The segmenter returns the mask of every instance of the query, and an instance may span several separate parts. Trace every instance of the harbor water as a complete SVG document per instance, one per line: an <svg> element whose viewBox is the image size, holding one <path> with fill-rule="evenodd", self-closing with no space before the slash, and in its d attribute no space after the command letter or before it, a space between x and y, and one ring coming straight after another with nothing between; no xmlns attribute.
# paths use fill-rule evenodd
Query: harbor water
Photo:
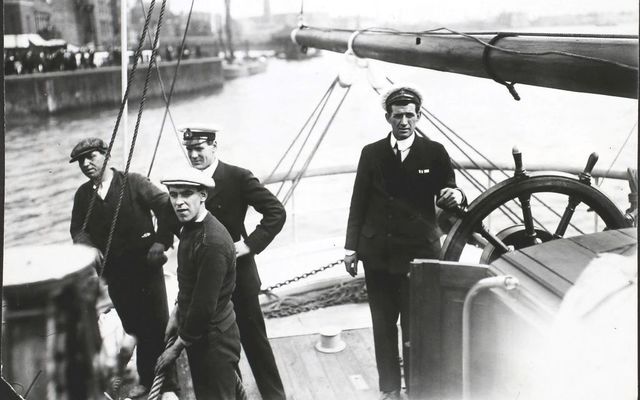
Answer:
<svg viewBox="0 0 640 400"><path fill-rule="evenodd" d="M626 139L631 136L612 168L618 170L637 166L637 100L516 85L522 101L514 101L505 88L494 81L371 61L369 71L361 65L351 64L342 55L325 53L320 57L299 61L271 60L265 73L227 81L221 90L173 99L150 177L157 182L164 171L186 162L175 128L187 125L219 125L223 131L219 136L219 155L222 160L245 167L262 177L269 174L338 73L352 78L353 84L310 165L310 169L340 165L356 165L362 146L385 136L389 130L377 95L370 85L386 76L396 82L410 82L423 90L426 108L490 159L510 163L512 146L517 146L523 153L525 168L527 162L582 167L593 150L601 155L597 167L606 169L611 165ZM108 142L114 128L118 109L96 109L48 117L6 117L4 247L70 242L69 223L74 192L85 180L77 165L67 163L71 149L82 137L97 136ZM288 205L288 220L284 231L270 247L274 252L291 245L332 239L324 244L339 250L342 246L354 174L305 179ZM141 119L131 166L132 171L147 175L165 111L160 101L146 103ZM337 86L307 145L315 144L346 89ZM628 207L626 181L604 181L602 188L623 211ZM121 126L113 149L112 166L122 169L126 158ZM419 125L433 139L443 143L456 160L464 156L424 120ZM131 139L136 121L138 104L130 103L127 136ZM471 201L479 192L468 186L467 193ZM275 193L279 185L269 185ZM305 150L301 160L311 151Z"/></svg>

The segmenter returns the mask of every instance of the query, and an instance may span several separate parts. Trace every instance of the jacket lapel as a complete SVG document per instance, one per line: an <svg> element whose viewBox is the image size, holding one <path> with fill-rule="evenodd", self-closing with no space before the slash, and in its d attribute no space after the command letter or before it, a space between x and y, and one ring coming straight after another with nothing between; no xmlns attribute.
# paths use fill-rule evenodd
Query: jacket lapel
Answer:
<svg viewBox="0 0 640 400"><path fill-rule="evenodd" d="M403 162L403 167L405 171L414 171L419 167L417 162L419 161L424 154L425 150L425 144L424 140L416 135L414 142L411 147L408 154Z"/></svg>
<svg viewBox="0 0 640 400"><path fill-rule="evenodd" d="M215 184L214 188L209 191L209 197L212 198L221 192L224 185L222 185L227 175L227 165L219 160L216 170L214 171L213 178Z"/></svg>

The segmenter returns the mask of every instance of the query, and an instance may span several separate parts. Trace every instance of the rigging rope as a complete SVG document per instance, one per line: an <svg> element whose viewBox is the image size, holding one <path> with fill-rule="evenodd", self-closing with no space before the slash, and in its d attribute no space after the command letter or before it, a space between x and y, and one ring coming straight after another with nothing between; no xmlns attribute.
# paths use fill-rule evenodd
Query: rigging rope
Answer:
<svg viewBox="0 0 640 400"><path fill-rule="evenodd" d="M141 57L143 43L148 30L150 20L152 11L155 5L155 0L151 0L149 8L149 13L147 14L141 35L139 39L137 48L134 54L134 60L131 71L129 71L126 88L121 103L109 144L105 156L105 160L101 168L99 176L101 181L108 164L116 137L120 122L129 96L129 92L137 70L138 62ZM87 226L94 207L98 191L100 186L96 185L92 196L83 222L82 231L86 232ZM102 261L102 265L98 274L101 275L107 260L106 254ZM123 51L127 51L125 48Z"/></svg>
<svg viewBox="0 0 640 400"><path fill-rule="evenodd" d="M631 129L622 145L611 163L603 177L600 181L597 186L600 187L602 184L604 180L611 170L627 144L634 132L637 126L638 123L637 120Z"/></svg>
<svg viewBox="0 0 640 400"><path fill-rule="evenodd" d="M106 246L103 262L103 267L100 272L101 276L107 261L114 233L125 192L128 182L128 174L136 142L149 84L150 76L157 53L157 49L159 38L159 33L164 13L167 0L163 0L161 6L151 55L146 75L141 98L139 104L139 108L129 153L123 175L123 182L121 186L117 205L116 206ZM150 6L149 17L152 11Z"/></svg>
<svg viewBox="0 0 640 400"><path fill-rule="evenodd" d="M336 77L322 97L314 109L300 129L296 136L285 151L271 172L264 181L267 181L272 178L279 167L289 153L293 147L295 143L299 138L308 124L312 118L316 113L318 109L325 99L331 92L335 86L336 81L337 82L338 78ZM304 148L304 142L302 146Z"/></svg>
<svg viewBox="0 0 640 400"><path fill-rule="evenodd" d="M178 142L179 147L187 160L188 160L188 156L178 136L178 131L170 112L170 104L178 74L180 65L183 57L183 51L189 27L195 0L192 0L185 27L175 69L172 80L168 97L166 96L164 84L160 72L159 66L156 63L156 69L160 85L163 98L166 105L160 129L152 157L147 175L148 178L151 173L157 153L166 119L168 114L174 130L174 134ZM144 13L144 7L143 0L140 0L142 9Z"/></svg>
<svg viewBox="0 0 640 400"><path fill-rule="evenodd" d="M318 122L321 115L325 108L328 103L329 97L335 88L336 83L339 81L337 77L330 86L325 96L321 101L322 105L316 116L315 120L310 128L308 133L291 164L289 169L285 175L287 177L290 175L306 144L310 138ZM276 193L276 196L278 196L286 183L284 179L281 184Z"/></svg>
<svg viewBox="0 0 640 400"><path fill-rule="evenodd" d="M316 144L299 173L292 183L292 186L290 187L283 200L283 204L286 204L292 195L293 193L307 169L313 158L335 118L343 103L351 89L351 86L348 86L343 96L327 124Z"/></svg>

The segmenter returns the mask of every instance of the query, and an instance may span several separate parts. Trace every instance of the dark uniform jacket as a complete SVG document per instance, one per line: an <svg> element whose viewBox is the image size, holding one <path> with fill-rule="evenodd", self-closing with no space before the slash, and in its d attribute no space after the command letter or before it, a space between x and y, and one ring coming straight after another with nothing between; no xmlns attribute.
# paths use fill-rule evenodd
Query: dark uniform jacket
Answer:
<svg viewBox="0 0 640 400"><path fill-rule="evenodd" d="M439 235L435 217L435 198L444 187L456 188L454 172L447 152L440 143L416 136L409 153L401 165L396 161L394 152L390 145L390 136L365 146L361 153L351 201L347 230L345 248L356 251L359 257L372 268L387 269L397 272L408 272L409 261L414 258L438 258L440 250Z"/></svg>
<svg viewBox="0 0 640 400"><path fill-rule="evenodd" d="M119 257L132 252L146 252L154 242L162 242L168 249L173 239L169 231L157 237L152 221L151 210L157 215L162 215L169 200L168 195L150 182L148 178L136 173L129 173L127 187L125 191L111 245L109 258ZM110 229L117 205L124 176L123 172L113 169L113 178L105 200L96 195L94 206L88 223L86 233L81 230L94 192L93 183L89 181L80 186L75 195L72 213L70 232L74 242L85 244L98 248L101 252L105 252ZM108 264L106 268L109 269L111 264L107 259Z"/></svg>
<svg viewBox="0 0 640 400"><path fill-rule="evenodd" d="M286 220L286 212L279 200L267 189L260 182L249 170L219 161L218 165L213 175L215 187L209 190L206 202L206 207L228 230L234 242L243 239L251 250L251 254L237 258L236 293L242 295L257 295L260 289L261 283L253 254L258 254L266 248L281 230ZM248 235L244 221L249 205L262 215L262 219L252 232Z"/></svg>

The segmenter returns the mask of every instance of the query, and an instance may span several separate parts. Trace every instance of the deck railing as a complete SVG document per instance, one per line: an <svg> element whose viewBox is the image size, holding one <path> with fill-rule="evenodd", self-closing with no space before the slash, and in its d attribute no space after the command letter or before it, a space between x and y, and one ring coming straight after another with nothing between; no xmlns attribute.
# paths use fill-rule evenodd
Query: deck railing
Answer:
<svg viewBox="0 0 640 400"><path fill-rule="evenodd" d="M312 169L307 170L303 175L303 178L356 173L357 165L353 164L342 165ZM493 162L494 166L485 161L476 161L475 165L466 160L456 161L461 167L467 170L483 170L493 173L499 170L510 171L514 171L514 165L504 162ZM527 163L526 169L531 172L538 171L558 171L577 175L583 171L583 167L571 166L560 164L545 163L543 164ZM615 169L607 170L595 168L591 174L593 178L604 178L620 180L628 180L628 170ZM288 174L284 173L277 173L267 180L262 182L266 184L290 181L295 180L300 171L296 170Z"/></svg>
<svg viewBox="0 0 640 400"><path fill-rule="evenodd" d="M502 180L512 176L515 167L512 163L479 161L472 163L467 160L462 160L455 163L468 172L478 172L482 171L487 175L482 178L487 188ZM351 174L355 173L357 169L357 164L345 164L334 166L309 169L302 174L302 178L312 178ZM594 179L593 185L598 187L604 178L617 181L629 181L637 178L635 174L630 173L628 169L594 169L591 174ZM556 171L571 174L577 176L583 172L584 166L574 166L558 163L538 163L527 163L526 168L528 172L549 171ZM299 178L300 169L287 173L277 173L267 179L261 180L266 184L292 183ZM296 218L295 195L291 195L289 204L292 223ZM596 215L593 220L593 231L599 231L599 222ZM460 183L464 188L465 176L459 175ZM628 204L617 204L623 210L629 208ZM637 187L637 181L634 186L630 181L630 187Z"/></svg>

